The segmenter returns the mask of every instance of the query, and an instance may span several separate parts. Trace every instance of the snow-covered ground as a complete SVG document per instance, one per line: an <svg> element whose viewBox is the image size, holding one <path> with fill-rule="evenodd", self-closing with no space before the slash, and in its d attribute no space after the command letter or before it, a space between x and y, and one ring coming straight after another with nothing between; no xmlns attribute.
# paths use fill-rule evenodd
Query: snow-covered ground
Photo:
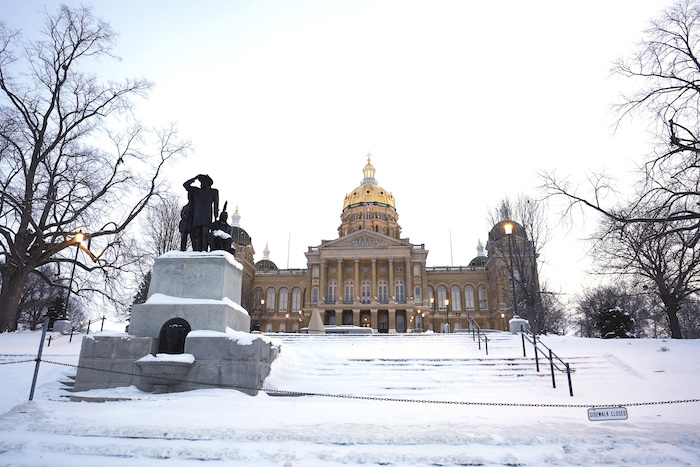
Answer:
<svg viewBox="0 0 700 467"><path fill-rule="evenodd" d="M27 402L35 362L3 364L35 358L41 333L0 333L0 414L0 465L200 465L203 461L223 465L290 466L391 465L429 466L652 465L700 465L700 401L700 340L604 340L550 336L542 340L572 366L574 397L569 396L565 375L557 374L557 388L553 389L547 363L543 361L541 375L536 373L531 348L524 359L519 336L493 334L488 357L467 334L438 335L310 336L280 335L283 350L264 386L271 389L318 393L312 396L284 397L262 393L253 397L228 389L205 389L183 393L158 395L142 393L133 387L89 392L90 395L130 399L107 403L69 402L60 382L76 372L74 367L42 362L34 402ZM44 349L43 360L76 365L82 336L69 343L65 336ZM604 405L626 405L630 418L620 421L588 421L586 408ZM688 400L693 402L655 404Z"/></svg>

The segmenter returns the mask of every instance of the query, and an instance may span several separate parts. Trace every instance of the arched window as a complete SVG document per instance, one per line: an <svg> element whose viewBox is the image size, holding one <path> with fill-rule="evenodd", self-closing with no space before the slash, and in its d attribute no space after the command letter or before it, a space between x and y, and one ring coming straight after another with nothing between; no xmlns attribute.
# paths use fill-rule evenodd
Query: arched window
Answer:
<svg viewBox="0 0 700 467"><path fill-rule="evenodd" d="M388 303L388 285L386 280L380 280L378 284L378 292L379 296L378 298L380 303Z"/></svg>
<svg viewBox="0 0 700 467"><path fill-rule="evenodd" d="M272 331L272 324L270 323L269 322L266 326L266 331L267 333L271 333Z"/></svg>
<svg viewBox="0 0 700 467"><path fill-rule="evenodd" d="M354 281L350 280L349 280L345 282L344 299L345 304L346 303L353 303L354 301Z"/></svg>
<svg viewBox="0 0 700 467"><path fill-rule="evenodd" d="M296 287L292 289L292 306L291 310L294 312L297 312L301 310L301 289L297 287Z"/></svg>
<svg viewBox="0 0 700 467"><path fill-rule="evenodd" d="M335 281L330 281L328 285L328 298L327 302L330 303L334 303L336 302L337 292L337 282Z"/></svg>
<svg viewBox="0 0 700 467"><path fill-rule="evenodd" d="M317 304L319 300L319 289L317 288L313 288L312 291L312 300L311 298L312 303Z"/></svg>
<svg viewBox="0 0 700 467"><path fill-rule="evenodd" d="M399 303L404 303L406 302L405 295L405 288L404 281L402 280L396 280L395 283L395 292L396 302Z"/></svg>
<svg viewBox="0 0 700 467"><path fill-rule="evenodd" d="M442 311L443 311L447 310L447 306L446 302L447 298L447 288L444 286L439 286L438 289L438 309Z"/></svg>
<svg viewBox="0 0 700 467"><path fill-rule="evenodd" d="M288 310L288 288L284 287L280 289L279 294L279 312L285 312L285 314Z"/></svg>
<svg viewBox="0 0 700 467"><path fill-rule="evenodd" d="M473 286L469 285L468 284L465 288L465 309L468 310L473 310L475 309L474 304L475 304L474 299L474 290Z"/></svg>
<svg viewBox="0 0 700 467"><path fill-rule="evenodd" d="M416 329L421 330L422 330L423 325L422 320L422 316L419 312L416 316Z"/></svg>
<svg viewBox="0 0 700 467"><path fill-rule="evenodd" d="M461 311L461 291L460 287L456 286L452 286L451 289L451 309L454 311Z"/></svg>
<svg viewBox="0 0 700 467"><path fill-rule="evenodd" d="M432 286L428 286L427 288L428 294L428 302L431 306L431 312L434 311L435 303L434 304L435 297L434 290Z"/></svg>
<svg viewBox="0 0 700 467"><path fill-rule="evenodd" d="M421 272L421 268L420 265L416 264L413 267L413 273L415 277L420 277Z"/></svg>
<svg viewBox="0 0 700 467"><path fill-rule="evenodd" d="M483 311L488 310L488 301L487 290L485 286L482 285L478 287L478 289L479 309Z"/></svg>
<svg viewBox="0 0 700 467"><path fill-rule="evenodd" d="M318 266L314 266L312 270L313 272L313 277L319 277L319 268Z"/></svg>
<svg viewBox="0 0 700 467"><path fill-rule="evenodd" d="M369 304L371 301L371 285L370 281L366 280L364 280L361 285L361 300L363 304Z"/></svg>
<svg viewBox="0 0 700 467"><path fill-rule="evenodd" d="M296 332L295 333L299 331L299 325L298 323L294 323L292 327L292 332Z"/></svg>
<svg viewBox="0 0 700 467"><path fill-rule="evenodd" d="M279 324L278 332L285 332L285 325L286 324L283 323Z"/></svg>
<svg viewBox="0 0 700 467"><path fill-rule="evenodd" d="M422 301L422 296L421 287L415 287L414 296L415 302L417 303L421 303Z"/></svg>
<svg viewBox="0 0 700 467"><path fill-rule="evenodd" d="M275 290L274 288L271 288L267 289L265 306L266 311L274 311L275 309Z"/></svg>

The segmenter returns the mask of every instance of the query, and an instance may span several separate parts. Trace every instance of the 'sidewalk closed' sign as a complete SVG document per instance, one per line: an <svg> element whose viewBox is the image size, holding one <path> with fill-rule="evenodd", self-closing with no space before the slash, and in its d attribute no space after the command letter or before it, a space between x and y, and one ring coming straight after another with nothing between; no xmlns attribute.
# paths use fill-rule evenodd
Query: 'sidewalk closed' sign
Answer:
<svg viewBox="0 0 700 467"><path fill-rule="evenodd" d="M588 419L591 421L618 420L626 420L628 417L627 409L624 407L613 407L595 408L596 407L588 409Z"/></svg>

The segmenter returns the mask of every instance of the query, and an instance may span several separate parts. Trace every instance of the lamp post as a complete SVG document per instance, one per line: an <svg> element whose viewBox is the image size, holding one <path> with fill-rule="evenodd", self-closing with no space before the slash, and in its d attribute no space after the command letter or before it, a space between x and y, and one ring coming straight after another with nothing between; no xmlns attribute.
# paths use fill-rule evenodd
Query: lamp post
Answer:
<svg viewBox="0 0 700 467"><path fill-rule="evenodd" d="M446 313L446 332L449 333L450 333L449 313L449 299L445 299L444 301Z"/></svg>
<svg viewBox="0 0 700 467"><path fill-rule="evenodd" d="M433 332L435 332L435 299L434 297L430 297L431 310L432 326Z"/></svg>
<svg viewBox="0 0 700 467"><path fill-rule="evenodd" d="M84 239L84 235L82 232L78 232L75 236L74 239L76 243L76 252L72 268L72 270L69 282L69 286L64 307L64 317L66 319L69 308L68 309L70 295L71 293L75 270L81 243Z"/></svg>
<svg viewBox="0 0 700 467"><path fill-rule="evenodd" d="M461 311L456 313L457 317L457 322L455 328L455 332L457 329L461 329L460 324Z"/></svg>
<svg viewBox="0 0 700 467"><path fill-rule="evenodd" d="M502 323L502 324L504 328L504 330L508 331L507 330L506 328L505 313L501 313Z"/></svg>
<svg viewBox="0 0 700 467"><path fill-rule="evenodd" d="M508 238L510 269L512 287L513 303L513 308L514 312L513 317L518 317L517 308L516 294L515 289L515 281L513 265L512 260L512 244L513 224L507 222L504 226L505 233Z"/></svg>

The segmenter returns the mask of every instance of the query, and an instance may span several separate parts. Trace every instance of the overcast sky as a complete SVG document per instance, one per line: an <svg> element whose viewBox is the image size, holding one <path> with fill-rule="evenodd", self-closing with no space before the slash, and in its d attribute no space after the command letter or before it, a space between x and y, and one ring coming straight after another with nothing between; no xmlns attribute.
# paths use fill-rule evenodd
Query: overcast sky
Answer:
<svg viewBox="0 0 700 467"><path fill-rule="evenodd" d="M360 184L367 153L371 153L379 184L394 195L404 237L429 249L428 265L466 265L475 256L477 241L485 242L490 228L486 217L504 196L538 195L538 171L553 171L583 180L587 171L606 170L624 181L649 151L651 138L642 122L627 121L615 132L610 106L627 83L608 75L612 60L631 53L645 26L669 2L641 0L571 2L559 1L223 1L94 1L94 11L121 33L116 52L123 60L99 64L103 78L145 77L157 84L148 101L138 103L138 115L150 124L178 123L182 136L193 140L194 152L169 170L172 191L187 200L181 183L199 173L209 173L231 213L238 204L243 226L252 237L258 260L268 241L272 259L280 267L306 267L306 248L337 237L344 195ZM551 289L573 295L587 279L583 238L596 219L594 215L570 229L560 226L557 207L552 208L555 237L543 254L543 273ZM32 36L41 24L44 4L53 10L60 2L0 0L0 19Z"/></svg>

